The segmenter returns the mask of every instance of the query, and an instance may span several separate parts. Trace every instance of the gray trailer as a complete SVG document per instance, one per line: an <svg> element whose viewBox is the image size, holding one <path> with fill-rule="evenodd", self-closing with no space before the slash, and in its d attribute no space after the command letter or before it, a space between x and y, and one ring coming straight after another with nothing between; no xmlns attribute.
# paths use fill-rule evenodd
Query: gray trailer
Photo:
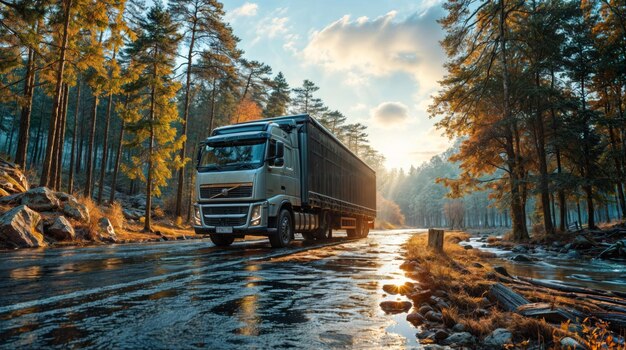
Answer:
<svg viewBox="0 0 626 350"><path fill-rule="evenodd" d="M296 232L302 234L305 239L329 239L334 229L345 229L349 237L356 238L366 237L373 224L376 214L376 184L375 171L361 160L319 123L309 115L295 115L237 124L215 129L209 138L201 143L198 155L196 183L197 203L194 210L194 228L197 233L208 234L216 245L223 246L229 245L237 238L246 235L257 235L268 236L273 247L284 247L293 239Z"/></svg>

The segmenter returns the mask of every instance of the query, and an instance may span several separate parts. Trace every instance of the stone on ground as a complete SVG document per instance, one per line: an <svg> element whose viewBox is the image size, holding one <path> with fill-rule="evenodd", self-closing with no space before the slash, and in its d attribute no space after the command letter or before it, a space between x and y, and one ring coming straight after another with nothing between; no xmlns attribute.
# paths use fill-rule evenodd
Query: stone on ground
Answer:
<svg viewBox="0 0 626 350"><path fill-rule="evenodd" d="M21 204L27 206L31 209L39 212L48 211L52 211L59 208L59 200L51 190L46 187L38 187L29 190L24 193L21 199Z"/></svg>
<svg viewBox="0 0 626 350"><path fill-rule="evenodd" d="M112 224L108 218L101 218L98 222L98 228L97 235L98 239L102 241L113 242L113 243L117 242L117 237L114 229Z"/></svg>
<svg viewBox="0 0 626 350"><path fill-rule="evenodd" d="M24 248L25 247L43 247L47 246L39 229L39 224L41 220L41 216L36 212L23 204L12 209L0 216L0 243L8 246Z"/></svg>
<svg viewBox="0 0 626 350"><path fill-rule="evenodd" d="M75 239L75 231L73 227L67 219L63 216L59 216L54 219L51 225L44 229L46 235L51 237L57 240L66 241Z"/></svg>

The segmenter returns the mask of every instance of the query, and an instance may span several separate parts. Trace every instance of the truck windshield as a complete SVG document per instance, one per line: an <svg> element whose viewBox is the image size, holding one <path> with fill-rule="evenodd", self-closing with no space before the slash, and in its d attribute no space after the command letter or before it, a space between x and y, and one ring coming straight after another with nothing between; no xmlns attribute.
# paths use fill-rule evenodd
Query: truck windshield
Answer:
<svg viewBox="0 0 626 350"><path fill-rule="evenodd" d="M200 151L198 166L198 171L214 171L227 170L254 169L263 165L265 156L265 140L248 140L244 141L203 145Z"/></svg>

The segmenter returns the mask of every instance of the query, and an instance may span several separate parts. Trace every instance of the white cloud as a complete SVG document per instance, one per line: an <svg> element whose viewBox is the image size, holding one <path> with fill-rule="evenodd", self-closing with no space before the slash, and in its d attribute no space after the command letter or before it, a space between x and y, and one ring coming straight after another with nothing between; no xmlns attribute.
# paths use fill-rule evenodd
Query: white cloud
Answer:
<svg viewBox="0 0 626 350"><path fill-rule="evenodd" d="M371 115L373 120L378 124L385 127L398 125L404 123L408 118L408 110L407 106L400 102L385 102L378 105L378 106L371 110Z"/></svg>
<svg viewBox="0 0 626 350"><path fill-rule="evenodd" d="M436 87L444 72L441 64L444 60L444 55L439 43L443 34L436 20L444 15L441 7L437 6L399 21L395 10L373 20L363 16L353 20L347 15L318 31L312 31L308 44L301 53L305 63L322 66L328 70L358 73L362 75L375 77L388 76L395 73L408 73L418 82L422 91L427 91Z"/></svg>
<svg viewBox="0 0 626 350"><path fill-rule="evenodd" d="M254 3L246 2L241 6L227 13L225 17L226 17L227 21L232 21L240 17L252 17L257 15L258 8L258 4Z"/></svg>

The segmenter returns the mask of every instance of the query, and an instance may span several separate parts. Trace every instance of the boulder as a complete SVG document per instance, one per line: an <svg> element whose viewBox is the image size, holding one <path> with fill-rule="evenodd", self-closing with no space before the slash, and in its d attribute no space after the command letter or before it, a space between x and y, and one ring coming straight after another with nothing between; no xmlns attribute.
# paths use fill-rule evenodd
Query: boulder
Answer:
<svg viewBox="0 0 626 350"><path fill-rule="evenodd" d="M590 248L596 244L583 235L577 235L574 239L571 244L571 247L581 249L586 249Z"/></svg>
<svg viewBox="0 0 626 350"><path fill-rule="evenodd" d="M39 227L41 216L36 212L23 204L12 209L0 216L0 243L14 247L43 247L47 246L41 233Z"/></svg>
<svg viewBox="0 0 626 350"><path fill-rule="evenodd" d="M429 289L418 291L417 291L408 295L408 297L416 303L420 303L427 300L431 297L432 293Z"/></svg>
<svg viewBox="0 0 626 350"><path fill-rule="evenodd" d="M6 196L12 194L21 193L29 190L29 184L26 178L19 167L15 164L7 161L3 159L0 159L0 196Z"/></svg>
<svg viewBox="0 0 626 350"><path fill-rule="evenodd" d="M114 229L111 222L108 218L102 218L98 221L97 238L102 241L113 242L113 243L117 242L117 237Z"/></svg>
<svg viewBox="0 0 626 350"><path fill-rule="evenodd" d="M587 349L574 339L570 337L565 337L560 340L560 344L562 348L566 349L577 350L583 350Z"/></svg>
<svg viewBox="0 0 626 350"><path fill-rule="evenodd" d="M0 196L0 204L5 205L14 205L20 203L23 195L23 193L19 193L15 194L3 196Z"/></svg>
<svg viewBox="0 0 626 350"><path fill-rule="evenodd" d="M458 323L452 327L452 331L455 332L462 332L466 330L466 328L464 324Z"/></svg>
<svg viewBox="0 0 626 350"><path fill-rule="evenodd" d="M34 210L39 212L56 210L59 206L59 200L51 190L46 187L39 187L28 190L24 193L21 199L21 204L25 205Z"/></svg>
<svg viewBox="0 0 626 350"><path fill-rule="evenodd" d="M75 231L73 227L66 218L62 216L58 216L53 220L52 224L44 228L45 234L57 240L65 241L74 240L76 236Z"/></svg>
<svg viewBox="0 0 626 350"><path fill-rule="evenodd" d="M525 255L521 254L517 255L510 259L517 262L533 262L533 259Z"/></svg>
<svg viewBox="0 0 626 350"><path fill-rule="evenodd" d="M442 322L442 314L438 312L432 311L430 311L425 314L425 318L428 320L432 322Z"/></svg>
<svg viewBox="0 0 626 350"><path fill-rule="evenodd" d="M418 310L420 314L424 315L430 311L433 311L432 307L429 305L422 305Z"/></svg>
<svg viewBox="0 0 626 350"><path fill-rule="evenodd" d="M380 303L380 307L387 313L399 313L406 312L410 310L412 306L412 303L407 301L384 301Z"/></svg>
<svg viewBox="0 0 626 350"><path fill-rule="evenodd" d="M512 333L503 327L496 329L489 335L483 340L483 344L488 346L489 348L500 349L504 347L504 345L512 343Z"/></svg>
<svg viewBox="0 0 626 350"><path fill-rule="evenodd" d="M143 211L136 209L123 209L122 211L125 218L127 219L134 220L139 220L143 215L144 217L144 211Z"/></svg>
<svg viewBox="0 0 626 350"><path fill-rule="evenodd" d="M469 245L465 245L462 247L466 250L474 249L473 248L473 246Z"/></svg>
<svg viewBox="0 0 626 350"><path fill-rule="evenodd" d="M414 312L412 313L411 313L406 316L406 320L411 323L415 326L421 325L425 320L423 316L420 313Z"/></svg>
<svg viewBox="0 0 626 350"><path fill-rule="evenodd" d="M90 218L89 211L85 205L80 203L71 195L62 205L62 210L65 215L71 218L81 222L89 222Z"/></svg>
<svg viewBox="0 0 626 350"><path fill-rule="evenodd" d="M508 272L505 267L501 266L495 266L494 269L494 271L506 277L511 277L509 273Z"/></svg>
<svg viewBox="0 0 626 350"><path fill-rule="evenodd" d="M476 340L474 336L473 336L468 332L458 332L452 334L443 340L440 344L447 345L453 345L458 346L471 345L475 344Z"/></svg>
<svg viewBox="0 0 626 350"><path fill-rule="evenodd" d="M565 254L565 258L568 259L577 260L582 258L582 255L576 250L572 250Z"/></svg>
<svg viewBox="0 0 626 350"><path fill-rule="evenodd" d="M441 341L449 337L449 333L446 330L442 329L438 329L435 331L435 335L434 337L437 342Z"/></svg>
<svg viewBox="0 0 626 350"><path fill-rule="evenodd" d="M517 245L510 251L517 253L527 253L528 251L527 247L522 245Z"/></svg>

